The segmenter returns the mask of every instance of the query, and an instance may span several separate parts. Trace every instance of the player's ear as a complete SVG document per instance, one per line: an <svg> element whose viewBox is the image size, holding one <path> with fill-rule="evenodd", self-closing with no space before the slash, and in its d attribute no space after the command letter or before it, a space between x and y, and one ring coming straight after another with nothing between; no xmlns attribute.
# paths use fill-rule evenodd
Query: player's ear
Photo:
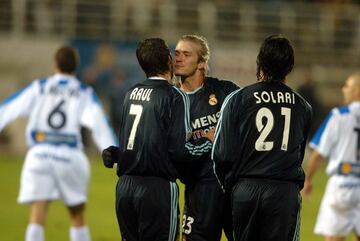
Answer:
<svg viewBox="0 0 360 241"><path fill-rule="evenodd" d="M173 71L173 66L174 68L173 64L174 66L172 55L170 54L168 55L168 59L167 63L169 67L169 70L172 71Z"/></svg>
<svg viewBox="0 0 360 241"><path fill-rule="evenodd" d="M198 69L201 70L205 70L205 67L207 63L205 62L207 61L201 60L198 62Z"/></svg>
<svg viewBox="0 0 360 241"><path fill-rule="evenodd" d="M169 53L168 56L168 65L173 65L173 59L171 53Z"/></svg>
<svg viewBox="0 0 360 241"><path fill-rule="evenodd" d="M357 100L360 99L360 86L357 86L355 92L356 98Z"/></svg>

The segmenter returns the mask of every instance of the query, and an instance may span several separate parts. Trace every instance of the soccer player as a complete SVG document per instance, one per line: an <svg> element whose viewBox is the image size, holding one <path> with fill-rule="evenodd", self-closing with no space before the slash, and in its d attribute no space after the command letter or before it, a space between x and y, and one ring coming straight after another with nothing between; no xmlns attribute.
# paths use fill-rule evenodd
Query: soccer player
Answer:
<svg viewBox="0 0 360 241"><path fill-rule="evenodd" d="M181 89L186 92L190 99L190 118L193 131L191 140L194 144L205 135L210 133L214 130L220 114L221 106L226 96L233 91L239 88L237 85L230 81L221 80L207 76L210 53L207 40L203 36L197 35L184 35L179 40L175 48L174 67L179 83ZM223 227L228 240L232 240L232 232L230 203L214 175L210 153L194 161L189 161L185 163L178 163L177 168L180 173L180 179L185 185L185 204L183 218L182 230L183 240L193 241L191 240L220 241Z"/></svg>
<svg viewBox="0 0 360 241"><path fill-rule="evenodd" d="M360 74L358 73L348 77L342 89L344 100L346 105L333 109L315 134L310 143L311 148L313 148L307 167L307 173L304 189L304 195L309 196L312 191L312 179L318 169L323 158L327 158L329 162L326 169L327 174L330 176L320 208L315 228L315 234L325 235L325 241L344 241L346 237L351 231L355 231L357 241L360 241Z"/></svg>
<svg viewBox="0 0 360 241"><path fill-rule="evenodd" d="M304 172L301 166L312 114L311 106L300 96L285 84L286 77L292 70L294 63L294 55L292 46L286 38L278 35L274 35L266 38L261 47L257 59L257 76L258 82L231 93L224 102L219 122L216 129L212 153L216 172L222 183L233 191L231 197L234 234L236 241L260 240L265 241L290 241L299 240L300 214L301 200L300 191L303 187L304 177Z"/></svg>
<svg viewBox="0 0 360 241"><path fill-rule="evenodd" d="M55 74L44 79L34 81L28 86L6 99L0 106L0 131L9 123L18 117L29 117L26 132L26 137L29 148L21 174L21 182L18 202L31 204L29 224L26 231L26 241L44 241L44 226L50 201L58 199L63 200L69 211L70 217L70 241L90 241L90 235L84 216L90 172L90 166L88 160L83 151L83 145L80 130L82 126L89 128L92 132L94 140L100 151L110 145L116 144L115 136L108 123L97 97L92 88L81 83L74 75L76 69L78 65L78 55L76 50L69 46L65 46L58 49L55 54Z"/></svg>
<svg viewBox="0 0 360 241"><path fill-rule="evenodd" d="M178 223L179 219L178 200L178 187L175 181L179 177L174 165L174 161L182 160L187 152L185 146L187 137L191 132L189 117L189 101L186 95L176 87L172 86L170 82L173 76L171 53L165 41L159 38L144 39L139 43L136 52L138 61L146 75L146 80L130 88L125 98L122 113L122 119L120 124L119 147L110 147L103 151L103 159L105 166L112 167L114 160L117 160L117 174L119 178L116 189L116 211L119 225L123 240L131 241L142 240L159 240L174 241L178 236ZM211 144L208 139L201 148L190 148L191 153L200 154L207 148L208 153L211 148Z"/></svg>

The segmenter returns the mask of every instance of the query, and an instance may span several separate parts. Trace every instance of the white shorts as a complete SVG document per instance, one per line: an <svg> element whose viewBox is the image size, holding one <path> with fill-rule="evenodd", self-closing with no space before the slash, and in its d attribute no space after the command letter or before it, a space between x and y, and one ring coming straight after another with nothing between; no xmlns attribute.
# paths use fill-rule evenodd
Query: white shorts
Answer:
<svg viewBox="0 0 360 241"><path fill-rule="evenodd" d="M354 177L334 175L329 180L327 184L324 196L321 203L320 209L314 231L317 234L325 236L339 236L346 237L353 229L359 237L360 235L360 178Z"/></svg>
<svg viewBox="0 0 360 241"><path fill-rule="evenodd" d="M33 201L62 199L67 206L74 206L86 202L90 172L90 165L88 160L82 150L65 146L56 146L43 144L31 147L26 156L21 175L20 188L18 199L18 203L30 203Z"/></svg>

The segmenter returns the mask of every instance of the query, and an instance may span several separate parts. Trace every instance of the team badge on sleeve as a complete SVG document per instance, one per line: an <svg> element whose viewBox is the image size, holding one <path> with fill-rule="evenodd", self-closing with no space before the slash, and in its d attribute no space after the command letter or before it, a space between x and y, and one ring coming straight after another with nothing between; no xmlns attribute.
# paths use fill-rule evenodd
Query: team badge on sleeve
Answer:
<svg viewBox="0 0 360 241"><path fill-rule="evenodd" d="M45 139L46 137L44 132L36 132L35 135L35 139L37 142L41 142L45 141Z"/></svg>
<svg viewBox="0 0 360 241"><path fill-rule="evenodd" d="M341 163L338 169L338 173L341 175L351 175L355 176L360 177L360 164L356 163L352 163L346 162L345 163Z"/></svg>

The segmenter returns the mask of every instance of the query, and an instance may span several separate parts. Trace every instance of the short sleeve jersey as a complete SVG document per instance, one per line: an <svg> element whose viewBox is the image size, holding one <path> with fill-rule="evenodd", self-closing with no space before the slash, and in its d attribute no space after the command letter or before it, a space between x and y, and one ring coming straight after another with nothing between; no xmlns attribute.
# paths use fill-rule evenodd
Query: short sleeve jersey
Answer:
<svg viewBox="0 0 360 241"><path fill-rule="evenodd" d="M36 80L26 87L8 98L0 104L0 131L9 123L18 117L27 117L29 118L26 130L26 138L29 146L42 144L65 145L75 148L83 148L81 133L81 127L88 127L92 132L93 138L100 151L111 145L116 145L117 141L113 131L102 109L99 99L92 88L82 83L73 76L61 74L57 74L41 80Z"/></svg>
<svg viewBox="0 0 360 241"><path fill-rule="evenodd" d="M310 147L317 150L321 155L329 159L329 162L326 170L329 175L336 174L340 164L344 162L353 163L360 163L360 102L354 102L348 105L333 109L319 128L311 140Z"/></svg>

